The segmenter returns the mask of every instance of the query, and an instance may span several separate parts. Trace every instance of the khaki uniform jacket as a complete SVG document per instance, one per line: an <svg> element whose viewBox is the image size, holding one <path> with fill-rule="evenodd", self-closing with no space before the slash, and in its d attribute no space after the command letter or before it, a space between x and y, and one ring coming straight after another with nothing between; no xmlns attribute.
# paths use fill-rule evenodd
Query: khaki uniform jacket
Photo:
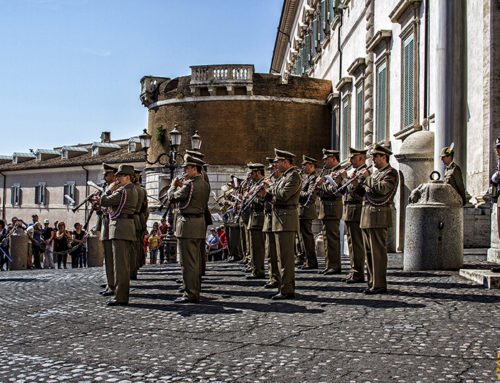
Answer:
<svg viewBox="0 0 500 383"><path fill-rule="evenodd" d="M363 185L366 192L365 197L365 203L362 209L360 224L360 228L364 229L379 228L385 228L392 227L392 211L394 195L398 185L398 175L397 170L388 165L385 168L381 169L369 176L365 179Z"/></svg>
<svg viewBox="0 0 500 383"><path fill-rule="evenodd" d="M209 184L199 175L193 178L185 180L182 187L175 187L173 184L168 191L168 197L171 202L179 204L179 211L176 222L176 236L179 238L204 239L206 234L206 226L204 214L207 208L210 192Z"/></svg>
<svg viewBox="0 0 500 383"><path fill-rule="evenodd" d="M321 186L319 193L320 201L320 209L318 218L326 220L331 219L336 219L340 220L343 212L342 197L341 193L334 194L337 190L340 185L336 187L325 181ZM330 169L330 173L341 169L340 164L334 168Z"/></svg>
<svg viewBox="0 0 500 383"><path fill-rule="evenodd" d="M272 215L272 232L293 231L299 231L299 217L298 204L300 195L301 185L300 177L295 167L290 168L281 175L270 188L268 192L272 199L273 206Z"/></svg>
<svg viewBox="0 0 500 383"><path fill-rule="evenodd" d="M365 190L362 184L360 183L355 186L351 184L347 186L344 200L343 205L343 211L342 220L347 222L351 221L355 222L359 222L361 217L362 207L363 198L365 194Z"/></svg>
<svg viewBox="0 0 500 383"><path fill-rule="evenodd" d="M248 223L248 229L257 230L261 230L263 226L264 222L264 202L255 197L249 209L250 211ZM261 179L254 183L253 184L249 191L251 196L260 186L264 178Z"/></svg>
<svg viewBox="0 0 500 383"><path fill-rule="evenodd" d="M271 233L272 231L272 203L268 201L264 201L264 218L262 230L265 233Z"/></svg>
<svg viewBox="0 0 500 383"><path fill-rule="evenodd" d="M316 181L316 172L313 172L303 179L302 182L299 201L300 202L299 215L300 219L309 219L313 220L317 218L317 213L315 204L316 200L316 194L314 190ZM304 206L309 196L312 195L307 206Z"/></svg>
<svg viewBox="0 0 500 383"><path fill-rule="evenodd" d="M462 174L461 169L455 162L451 162L450 165L445 168L444 177L444 182L451 185L455 189L462 199L464 206L466 203L466 197Z"/></svg>
<svg viewBox="0 0 500 383"><path fill-rule="evenodd" d="M138 198L136 207L136 211L134 217L134 221L137 233L143 233L146 229L146 221L147 219L146 214L148 210L148 207L146 191L140 184L133 184L137 192Z"/></svg>
<svg viewBox="0 0 500 383"><path fill-rule="evenodd" d="M133 215L134 215L137 203L137 192L133 184L129 183L119 188L111 194L104 195L101 199L101 207L111 207L109 227L109 239L116 239L133 241L136 237L135 225ZM122 204L123 206L120 212L119 208ZM113 217L118 214L119 213L118 217Z"/></svg>

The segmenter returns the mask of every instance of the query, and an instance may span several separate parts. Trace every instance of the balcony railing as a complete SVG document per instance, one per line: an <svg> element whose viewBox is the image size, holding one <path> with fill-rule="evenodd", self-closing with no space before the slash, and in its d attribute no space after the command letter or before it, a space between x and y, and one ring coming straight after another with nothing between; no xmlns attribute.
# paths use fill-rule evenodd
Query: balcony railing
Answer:
<svg viewBox="0 0 500 383"><path fill-rule="evenodd" d="M231 84L251 84L253 81L254 65L210 65L208 66L191 66L192 71L190 85L193 86L213 86Z"/></svg>

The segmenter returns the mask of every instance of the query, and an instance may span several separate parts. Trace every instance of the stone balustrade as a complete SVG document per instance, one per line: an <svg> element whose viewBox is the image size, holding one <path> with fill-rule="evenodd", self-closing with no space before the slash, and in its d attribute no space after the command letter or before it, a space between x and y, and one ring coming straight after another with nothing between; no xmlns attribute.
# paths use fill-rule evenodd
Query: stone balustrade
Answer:
<svg viewBox="0 0 500 383"><path fill-rule="evenodd" d="M204 87L208 89L210 95L216 94L216 88L226 87L227 94L234 94L234 87L240 87L245 89L247 94L251 94L252 90L254 67L253 65L210 65L206 66L191 66L192 73L191 74L190 86L193 93L198 94L197 89Z"/></svg>

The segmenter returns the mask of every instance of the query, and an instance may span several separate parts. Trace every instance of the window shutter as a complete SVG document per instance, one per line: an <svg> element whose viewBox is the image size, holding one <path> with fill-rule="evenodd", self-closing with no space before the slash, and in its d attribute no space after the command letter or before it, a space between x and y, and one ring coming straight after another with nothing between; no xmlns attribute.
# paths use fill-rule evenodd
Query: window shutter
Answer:
<svg viewBox="0 0 500 383"><path fill-rule="evenodd" d="M308 32L305 37L305 63L306 71L309 67L310 56L311 48L311 34Z"/></svg>
<svg viewBox="0 0 500 383"><path fill-rule="evenodd" d="M13 187L11 187L11 205L16 205L16 189L13 185Z"/></svg>
<svg viewBox="0 0 500 383"><path fill-rule="evenodd" d="M356 148L362 148L363 125L363 89L360 87L357 92L356 103L357 113L357 117L356 142Z"/></svg>
<svg viewBox="0 0 500 383"><path fill-rule="evenodd" d="M404 68L403 85L403 127L405 128L413 125L414 119L414 40L412 35L405 41L404 45L403 70Z"/></svg>
<svg viewBox="0 0 500 383"><path fill-rule="evenodd" d="M326 3L325 5L326 0L322 0L320 4L320 16L319 29L320 27L319 37L320 43L323 43L325 37L326 21Z"/></svg>
<svg viewBox="0 0 500 383"><path fill-rule="evenodd" d="M63 193L63 204L68 206L69 202L65 197L65 195L69 195L69 186L68 184L64 184Z"/></svg>
<svg viewBox="0 0 500 383"><path fill-rule="evenodd" d="M347 100L346 100L343 105L343 111L342 142L342 157L343 159L347 157L348 141L349 116L348 114L349 110L349 104Z"/></svg>
<svg viewBox="0 0 500 383"><path fill-rule="evenodd" d="M45 205L46 203L45 197L46 193L46 185L41 185L40 188L40 204Z"/></svg>
<svg viewBox="0 0 500 383"><path fill-rule="evenodd" d="M329 24L333 24L332 23L334 19L334 1L336 0L329 0L329 7L328 11L329 17L328 16Z"/></svg>
<svg viewBox="0 0 500 383"><path fill-rule="evenodd" d="M35 199L34 203L36 204L40 204L40 185L36 186L35 187Z"/></svg>
<svg viewBox="0 0 500 383"><path fill-rule="evenodd" d="M318 49L318 20L316 17L313 21L313 35L312 33L313 38L313 42L311 52L312 58L314 58Z"/></svg>
<svg viewBox="0 0 500 383"><path fill-rule="evenodd" d="M377 96L377 135L376 140L378 141L385 140L386 136L386 64L383 64L379 69L377 79L377 85L378 89Z"/></svg>

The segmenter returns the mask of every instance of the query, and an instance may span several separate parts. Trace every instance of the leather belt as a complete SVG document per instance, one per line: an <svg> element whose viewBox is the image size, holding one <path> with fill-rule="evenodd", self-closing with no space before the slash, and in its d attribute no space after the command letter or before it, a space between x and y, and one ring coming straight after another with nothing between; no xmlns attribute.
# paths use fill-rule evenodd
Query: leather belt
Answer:
<svg viewBox="0 0 500 383"><path fill-rule="evenodd" d="M115 219L132 219L134 218L134 214L120 214L120 216Z"/></svg>
<svg viewBox="0 0 500 383"><path fill-rule="evenodd" d="M180 213L180 216L188 218L199 218L204 217L204 213Z"/></svg>
<svg viewBox="0 0 500 383"><path fill-rule="evenodd" d="M344 205L362 205L362 201L357 202L351 201L343 201Z"/></svg>
<svg viewBox="0 0 500 383"><path fill-rule="evenodd" d="M290 210L297 209L298 207L298 205L274 205L275 208L280 209Z"/></svg>

